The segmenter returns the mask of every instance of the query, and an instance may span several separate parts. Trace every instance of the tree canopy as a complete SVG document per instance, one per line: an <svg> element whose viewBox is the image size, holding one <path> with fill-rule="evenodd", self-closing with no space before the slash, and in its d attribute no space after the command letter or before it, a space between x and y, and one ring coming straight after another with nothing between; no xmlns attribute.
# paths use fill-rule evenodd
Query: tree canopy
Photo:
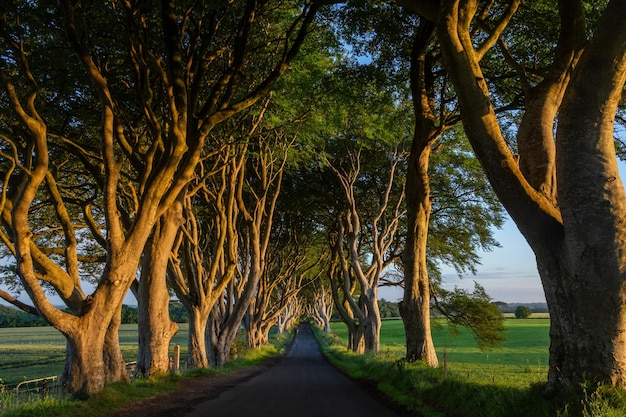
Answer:
<svg viewBox="0 0 626 417"><path fill-rule="evenodd" d="M0 5L0 202L3 282L11 292L25 291L33 305L20 304L4 289L0 296L50 323L68 338L68 353L64 379L73 395L91 395L108 382L125 379L116 329L128 312L121 303L129 289L138 294L142 373L158 372L167 360L167 343L176 331L168 301L174 293L190 317L192 364L222 366L243 323L251 346L263 342L271 325L283 328L307 313L326 325L332 303L351 329L355 349L377 350L381 313L376 293L386 270L400 271L404 295L400 308L407 335L407 359L437 363L428 325L433 304L455 324L472 329L482 347L501 342L502 317L484 290L444 292L438 268L446 263L461 273L474 273L480 249L494 248L493 227L501 226L504 208L534 251L552 317L549 390L558 390L589 377L623 386L626 363L623 284L626 280L626 197L615 159L623 149L623 98L626 67L626 1L543 0L539 1L401 0L397 3L251 0L220 2L34 2L13 0ZM67 309L50 303L50 293L60 297ZM589 306L589 298L604 300L601 306Z"/></svg>

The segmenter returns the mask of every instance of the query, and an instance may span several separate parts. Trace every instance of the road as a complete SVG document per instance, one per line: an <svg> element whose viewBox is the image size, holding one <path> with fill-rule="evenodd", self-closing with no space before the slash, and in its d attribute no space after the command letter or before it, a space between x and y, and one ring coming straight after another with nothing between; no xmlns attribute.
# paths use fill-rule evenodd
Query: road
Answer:
<svg viewBox="0 0 626 417"><path fill-rule="evenodd" d="M308 325L301 324L300 329L288 354L278 363L266 371L243 383L237 385L223 392L216 398L198 404L186 417L241 417L245 416L272 417L324 417L328 416L355 417L398 417L401 416L381 403L373 396L337 370L326 361Z"/></svg>

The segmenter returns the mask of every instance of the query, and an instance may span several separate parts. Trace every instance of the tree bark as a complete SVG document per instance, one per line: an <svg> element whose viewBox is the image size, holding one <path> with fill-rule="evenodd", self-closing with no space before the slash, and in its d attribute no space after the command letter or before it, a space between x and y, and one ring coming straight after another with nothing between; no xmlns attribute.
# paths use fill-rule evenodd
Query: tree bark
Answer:
<svg viewBox="0 0 626 417"><path fill-rule="evenodd" d="M119 336L119 328L121 324L121 311L122 303L120 302L118 310L114 315L107 329L105 336L104 343L103 356L105 371L105 384L122 381L126 382L130 382L130 377L126 368L126 364L123 357L120 349Z"/></svg>
<svg viewBox="0 0 626 417"><path fill-rule="evenodd" d="M240 277L243 281L239 283L242 291L235 293L236 285L229 285L229 294L225 301L226 305L216 306L211 313L208 329L210 337L209 350L209 362L212 367L223 367L229 359L231 346L239 332L243 319L258 288L261 274L261 247L260 230L253 221L249 226L249 252L246 253L246 257L249 261L248 271Z"/></svg>
<svg viewBox="0 0 626 417"><path fill-rule="evenodd" d="M406 346L406 359L410 362L419 360L432 367L438 367L438 361L432 337L430 323L430 284L427 266L426 253L431 210L430 181L428 171L432 144L436 141L443 129L436 130L432 105L434 101L432 87L427 80L432 78L432 69L426 64L426 52L434 27L428 23L423 23L419 34L415 37L411 54L411 86L415 119L415 131L409 155L405 191L407 214L407 227L404 251L402 257L404 276L404 292L400 310L405 330Z"/></svg>
<svg viewBox="0 0 626 417"><path fill-rule="evenodd" d="M139 340L136 375L147 377L156 374L168 372L169 367L169 348L170 342L178 330L178 325L170 320L169 311L170 296L167 285L167 276L168 264L174 242L179 228L182 223L182 204L178 200L162 217L156 225L150 238L147 243L142 263L141 274L138 286L138 332Z"/></svg>
<svg viewBox="0 0 626 417"><path fill-rule="evenodd" d="M186 309L189 317L188 350L188 366L191 368L205 368L209 366L207 355L206 337L207 325L209 318L208 312L204 312L199 306L195 306Z"/></svg>
<svg viewBox="0 0 626 417"><path fill-rule="evenodd" d="M365 313L364 318L360 324L363 334L365 352L378 352L380 348L380 338L381 322L380 311L378 305L378 287L373 287L364 294L361 294L360 303Z"/></svg>
<svg viewBox="0 0 626 417"><path fill-rule="evenodd" d="M66 347L66 358L65 365L62 377L62 383L71 394L76 398L86 398L102 389L106 381L106 371L102 355L97 354L102 351L104 341L104 335L102 331L87 330L76 332L74 337L66 337L67 342Z"/></svg>
<svg viewBox="0 0 626 417"><path fill-rule="evenodd" d="M551 365L549 380L553 385L579 383L584 378L626 387L626 266L626 193L618 171L613 137L615 113L622 98L626 76L626 0L609 2L592 41L586 48L574 72L560 111L557 133L557 161L558 194L563 220L564 234L559 255L562 276L546 276L550 281L562 287L562 291L555 292L555 303L560 306L562 316L555 318L563 343L551 347L551 357L558 367ZM588 300L602 300L595 304Z"/></svg>
<svg viewBox="0 0 626 417"><path fill-rule="evenodd" d="M428 187L428 177L427 173L430 148L428 146L414 153L412 149L409 161L409 169L407 177L406 190L408 225L405 248L402 258L404 270L404 295L399 307L405 329L406 347L406 360L411 361L421 360L432 367L438 367L438 361L432 337L430 322L430 285L426 260L426 254L428 226L431 209Z"/></svg>

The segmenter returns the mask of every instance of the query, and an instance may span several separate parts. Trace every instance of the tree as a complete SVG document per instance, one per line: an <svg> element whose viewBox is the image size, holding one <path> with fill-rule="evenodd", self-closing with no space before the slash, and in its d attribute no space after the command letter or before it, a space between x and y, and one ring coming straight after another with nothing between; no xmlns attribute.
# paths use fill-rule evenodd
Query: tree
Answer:
<svg viewBox="0 0 626 417"><path fill-rule="evenodd" d="M275 209L281 189L289 143L270 144L265 142L266 137L261 135L246 138L243 147L246 157L240 174L242 179L237 184L235 203L240 214L240 218L237 228L239 242L235 278L227 285L225 297L212 310L209 325L210 344L209 348L209 363L217 367L222 367L228 360L231 346L238 333L242 322L259 288L259 284L266 271L266 258L272 234Z"/></svg>
<svg viewBox="0 0 626 417"><path fill-rule="evenodd" d="M317 12L318 4L288 5L283 33L268 43L263 36L267 14L275 8L244 1L205 8L198 4L183 6L167 0L151 7L115 1L107 4L88 4L63 1L62 6L28 2L2 6L0 80L3 86L1 101L7 105L1 133L7 152L3 152L3 225L7 231L4 241L15 255L18 276L41 316L64 334L68 342L66 367L62 378L70 393L80 397L100 391L105 382L127 378L117 337L122 299L135 279L144 248L158 221L182 196L202 158L207 137L217 125L253 105L268 92L295 56ZM76 199L58 186L65 171L57 170L50 153L57 141L77 156L93 185L94 195L81 200L82 222L92 234L91 239L106 248L106 261L93 294L87 297L81 288L78 252L82 247L71 216ZM31 226L34 208L42 201L47 201L65 243L60 251L44 252L35 243ZM48 299L41 281L48 281L71 308L71 314L57 309ZM59 77L50 83L49 68L56 68L60 55L67 70L52 73ZM250 67L255 69L249 84L240 82ZM55 263L57 254L63 255L64 265Z"/></svg>
<svg viewBox="0 0 626 417"><path fill-rule="evenodd" d="M379 348L379 339L381 322L378 304L378 287L383 270L392 263L398 255L397 232L402 212L403 193L397 188L397 183L401 183L400 175L396 173L402 157L399 153L376 149L373 153L366 152L367 157L362 157L360 149L354 154L348 151L349 162L334 162L329 165L339 180L343 194L340 198L344 207L340 209L337 221L337 234L333 247L338 260L338 277L344 290L344 300L358 320L358 325L364 339L364 351L369 352L377 352ZM385 156L387 160L381 164L388 172L387 178L375 174L371 171L361 171L362 158L370 163L375 160L374 152ZM345 290L354 280L358 285L358 300Z"/></svg>
<svg viewBox="0 0 626 417"><path fill-rule="evenodd" d="M439 286L440 280L439 265L443 263L453 266L459 273L472 272L478 261L477 248L488 249L495 245L490 228L501 224L501 208L490 189L478 165L468 151L464 137L455 127L460 120L448 79L441 65L440 49L435 36L435 24L404 12L395 5L365 1L358 3L358 7L346 8L349 17L345 35L359 53L372 58L378 70L396 83L396 94L411 102L413 107L413 127L412 142L408 158L405 189L407 218L403 229L404 249L399 267L403 275L404 298L400 304L406 336L406 360L420 360L437 367L438 361L430 330L431 306L435 295L446 298L461 294L454 292L443 292ZM484 300L477 296L474 301L480 305ZM466 315L475 319L481 320L479 315ZM478 329L474 323L470 328Z"/></svg>
<svg viewBox="0 0 626 417"><path fill-rule="evenodd" d="M124 324L136 324L137 322L137 309L124 304L123 306L122 304L121 323Z"/></svg>
<svg viewBox="0 0 626 417"><path fill-rule="evenodd" d="M623 311L625 303L622 287L626 279L626 259L623 242L626 234L626 194L618 172L613 134L615 115L621 100L626 76L626 1L614 0L605 5L601 2L593 5L593 11L601 11L601 16L590 39L586 39L588 19L582 1L559 1L558 15L560 22L558 37L545 30L532 31L534 36L545 36L544 45L553 45L551 64L538 73L521 64L523 57L512 55L503 38L500 49L517 74L524 99L524 110L517 134L519 163L503 134L492 104L489 73L484 72L480 61L489 46L493 45L515 13L520 3L512 0L499 8L487 9L478 1L426 1L402 4L436 23L447 70L457 92L465 131L499 198L535 253L552 320L548 391L553 392L590 380L618 385L626 384ZM499 16L493 26L479 36L480 18L489 14ZM524 22L526 32L531 20ZM599 304L588 300L603 300Z"/></svg>
<svg viewBox="0 0 626 417"><path fill-rule="evenodd" d="M199 188L197 192L185 198L184 211L185 222L178 233L168 271L168 282L187 312L189 319L188 354L189 367L209 367L206 335L209 316L216 304L221 302L224 292L234 276L237 262L238 237L236 226L238 216L236 198L237 189L242 178L241 173L246 154L241 152L241 146L224 147L224 149L202 163L203 170L214 171L208 178L197 179L192 186Z"/></svg>
<svg viewBox="0 0 626 417"><path fill-rule="evenodd" d="M396 318L400 317L398 303L388 301L383 298L379 300L379 307L381 314L381 318Z"/></svg>
<svg viewBox="0 0 626 417"><path fill-rule="evenodd" d="M524 319L530 317L532 313L531 309L527 306L526 306L521 305L516 308L514 313L516 318L520 319Z"/></svg>
<svg viewBox="0 0 626 417"><path fill-rule="evenodd" d="M169 368L169 343L178 331L178 325L170 319L169 313L170 295L167 286L167 273L169 260L174 242L179 229L183 222L183 205L179 198L163 215L155 225L152 233L146 245L142 259L140 276L138 284L138 350L135 374L146 377L154 374L165 373Z"/></svg>
<svg viewBox="0 0 626 417"><path fill-rule="evenodd" d="M304 312L309 319L313 320L324 332L331 333L330 320L334 306L333 301L332 290L322 283L318 281L314 286L309 286L306 292L305 301Z"/></svg>

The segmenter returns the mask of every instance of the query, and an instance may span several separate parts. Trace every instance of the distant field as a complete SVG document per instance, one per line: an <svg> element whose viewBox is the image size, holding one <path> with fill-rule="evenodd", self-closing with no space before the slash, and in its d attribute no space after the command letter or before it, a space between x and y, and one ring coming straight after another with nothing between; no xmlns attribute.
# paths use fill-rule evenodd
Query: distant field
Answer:
<svg viewBox="0 0 626 417"><path fill-rule="evenodd" d="M501 347L482 351L478 347L471 333L463 328L458 336L451 335L443 321L433 327L433 340L442 366L445 354L447 358L447 366L450 371L461 373L481 383L487 383L496 379L503 379L513 384L518 380L526 384L530 380L539 382L545 380L548 367L549 329L549 318L532 318L528 319L505 319L506 333L506 340ZM404 354L404 329L401 320L386 320L382 322L381 341L381 354L387 354L401 358ZM335 333L346 340L347 333L346 326L342 323L332 323L332 328Z"/></svg>
<svg viewBox="0 0 626 417"><path fill-rule="evenodd" d="M27 380L59 375L63 372L65 353L65 338L52 327L29 327L27 328L0 328L0 379L4 384L11 385ZM137 325L122 325L120 329L120 342L124 360L128 362L135 361L137 352ZM181 348L181 364L186 362L188 325L180 322L178 332L171 345L179 344Z"/></svg>

